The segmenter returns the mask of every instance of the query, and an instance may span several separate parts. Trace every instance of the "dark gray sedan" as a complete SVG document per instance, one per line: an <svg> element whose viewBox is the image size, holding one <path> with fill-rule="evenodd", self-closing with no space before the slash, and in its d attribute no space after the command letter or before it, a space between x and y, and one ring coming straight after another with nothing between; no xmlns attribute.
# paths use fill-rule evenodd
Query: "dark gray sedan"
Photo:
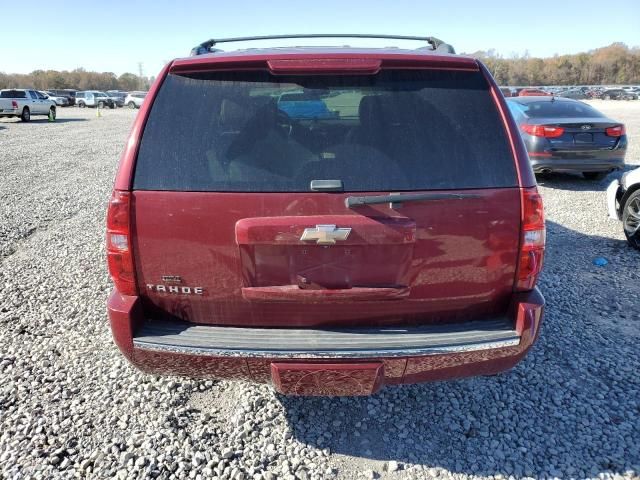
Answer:
<svg viewBox="0 0 640 480"><path fill-rule="evenodd" d="M519 128L527 150L535 173L566 172L580 172L588 179L601 179L610 172L623 168L627 144L627 139L624 125L609 118L586 103L566 98L552 97L518 97L506 99Z"/></svg>
<svg viewBox="0 0 640 480"><path fill-rule="evenodd" d="M581 89L575 88L577 89L570 89L565 91L558 94L559 97L574 99L578 100L587 99L588 97L585 92Z"/></svg>

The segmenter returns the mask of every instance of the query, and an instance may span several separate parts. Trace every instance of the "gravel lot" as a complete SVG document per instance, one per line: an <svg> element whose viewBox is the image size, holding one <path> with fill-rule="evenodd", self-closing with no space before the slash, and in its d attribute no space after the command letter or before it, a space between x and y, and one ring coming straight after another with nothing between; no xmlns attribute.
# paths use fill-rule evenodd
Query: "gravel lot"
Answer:
<svg viewBox="0 0 640 480"><path fill-rule="evenodd" d="M568 174L540 179L548 218L548 257L541 285L548 302L546 322L535 350L514 370L501 376L392 388L370 398L325 399L280 397L267 386L146 376L130 367L112 343L104 307L110 286L104 264L104 213L119 155L136 112L128 110L107 111L97 119L94 110L60 109L58 122L0 120L0 478L221 478L225 479L416 478L638 478L640 467L639 253L626 246L619 223L607 220L604 190L611 179L593 183ZM627 163L640 165L640 101L636 102L592 102L598 108L626 124L631 143ZM605 267L595 267L591 261L599 255L609 259Z"/></svg>

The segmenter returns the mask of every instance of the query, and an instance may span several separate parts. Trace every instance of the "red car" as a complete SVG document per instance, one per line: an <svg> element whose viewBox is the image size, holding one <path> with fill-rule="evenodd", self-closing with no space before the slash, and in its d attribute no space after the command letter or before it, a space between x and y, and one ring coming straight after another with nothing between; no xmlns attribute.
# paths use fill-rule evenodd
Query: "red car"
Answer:
<svg viewBox="0 0 640 480"><path fill-rule="evenodd" d="M519 91L518 96L552 96L552 94L540 89L530 88L526 88Z"/></svg>
<svg viewBox="0 0 640 480"><path fill-rule="evenodd" d="M522 139L496 84L481 61L453 54L452 47L428 36L430 47L415 50L312 47L220 52L212 40L195 49L197 55L171 61L158 76L134 124L119 166L107 217L107 254L109 271L115 286L107 304L114 340L129 361L145 372L243 380L272 384L280 393L302 395L369 395L388 385L494 374L509 369L523 358L539 334L545 301L535 285L542 266L545 238L542 203ZM325 104L331 115L296 115L311 108L279 109L278 99L287 92Z"/></svg>

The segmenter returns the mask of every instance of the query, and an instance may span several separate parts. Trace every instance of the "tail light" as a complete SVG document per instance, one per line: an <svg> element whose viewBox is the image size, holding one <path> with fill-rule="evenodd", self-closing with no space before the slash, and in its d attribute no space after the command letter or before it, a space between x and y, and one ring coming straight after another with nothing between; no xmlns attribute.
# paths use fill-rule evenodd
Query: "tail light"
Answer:
<svg viewBox="0 0 640 480"><path fill-rule="evenodd" d="M106 243L108 270L117 290L124 295L137 295L131 247L130 228L130 193L114 190L110 200L107 215L107 234Z"/></svg>
<svg viewBox="0 0 640 480"><path fill-rule="evenodd" d="M626 134L626 130L624 125L618 125L618 126L606 128L605 131L606 135L612 137L619 137Z"/></svg>
<svg viewBox="0 0 640 480"><path fill-rule="evenodd" d="M516 278L515 290L520 291L525 291L532 290L535 286L539 275L542 269L546 237L542 199L536 188L537 187L527 188L522 190L522 210L523 214L522 225L522 234Z"/></svg>
<svg viewBox="0 0 640 480"><path fill-rule="evenodd" d="M12 103L12 109L17 109L19 108L18 105L17 101L13 100L12 99L11 105Z"/></svg>
<svg viewBox="0 0 640 480"><path fill-rule="evenodd" d="M560 127L540 125L533 125L525 124L520 128L525 132L531 135L539 137L552 138L556 138L561 136L564 132L564 128Z"/></svg>

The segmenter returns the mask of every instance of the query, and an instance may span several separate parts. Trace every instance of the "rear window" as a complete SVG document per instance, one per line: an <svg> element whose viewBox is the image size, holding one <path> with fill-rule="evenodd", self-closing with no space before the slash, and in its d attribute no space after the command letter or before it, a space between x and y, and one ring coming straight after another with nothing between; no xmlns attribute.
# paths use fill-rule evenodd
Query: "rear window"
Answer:
<svg viewBox="0 0 640 480"><path fill-rule="evenodd" d="M510 102L518 111L531 118L543 118L547 117L568 118L574 118L578 117L589 118L593 118L602 117L602 114L587 104L580 102L557 101L550 101L530 102L522 103L515 101Z"/></svg>
<svg viewBox="0 0 640 480"><path fill-rule="evenodd" d="M345 191L409 191L413 190L509 187L517 185L515 166L505 131L485 79L479 72L424 70L387 70L372 76L274 76L266 72L232 72L167 76L155 99L141 140L134 179L134 189L147 190L265 192L307 192L312 180L341 180Z"/></svg>
<svg viewBox="0 0 640 480"><path fill-rule="evenodd" d="M27 98L26 96L26 92L24 91L10 90L7 90L0 92L0 98Z"/></svg>

